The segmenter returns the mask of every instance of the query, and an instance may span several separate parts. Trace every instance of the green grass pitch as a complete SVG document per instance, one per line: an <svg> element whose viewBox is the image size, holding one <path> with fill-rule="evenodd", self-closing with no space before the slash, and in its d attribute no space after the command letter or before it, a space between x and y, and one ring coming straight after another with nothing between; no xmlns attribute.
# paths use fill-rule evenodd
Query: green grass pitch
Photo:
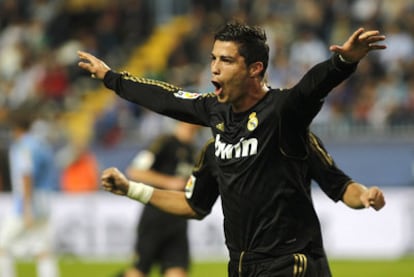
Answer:
<svg viewBox="0 0 414 277"><path fill-rule="evenodd" d="M334 260L330 262L332 271L334 277L410 277L414 277L414 257L407 257L396 260ZM61 277L96 277L114 277L119 272L129 264L120 262L108 262L73 260L62 259L59 264L61 272ZM190 277L226 277L226 262L194 262L191 269ZM19 262L17 270L19 277L36 277L35 272L35 265L31 262ZM155 270L151 273L150 277L161 277Z"/></svg>

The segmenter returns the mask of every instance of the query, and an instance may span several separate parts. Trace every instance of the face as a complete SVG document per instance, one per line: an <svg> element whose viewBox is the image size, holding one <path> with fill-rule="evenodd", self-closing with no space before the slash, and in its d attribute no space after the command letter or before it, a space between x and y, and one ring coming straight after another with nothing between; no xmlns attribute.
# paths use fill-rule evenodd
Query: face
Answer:
<svg viewBox="0 0 414 277"><path fill-rule="evenodd" d="M241 102L247 93L247 81L249 80L248 69L245 63L245 59L239 54L237 44L234 42L222 41L216 40L211 54L211 64L212 82L216 88L215 91L219 102L224 103L231 103L236 105Z"/></svg>

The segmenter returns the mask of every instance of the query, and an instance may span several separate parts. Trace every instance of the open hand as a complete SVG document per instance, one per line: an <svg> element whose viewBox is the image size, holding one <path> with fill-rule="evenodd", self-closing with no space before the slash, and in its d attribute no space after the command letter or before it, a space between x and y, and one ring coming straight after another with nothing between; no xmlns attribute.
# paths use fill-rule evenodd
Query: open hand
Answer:
<svg viewBox="0 0 414 277"><path fill-rule="evenodd" d="M379 30L370 30L366 32L364 28L360 28L354 32L342 46L336 45L330 46L329 50L339 54L347 61L351 63L357 62L361 60L367 53L373 50L379 50L386 49L386 45L377 43L385 40L385 36L380 34Z"/></svg>
<svg viewBox="0 0 414 277"><path fill-rule="evenodd" d="M78 55L81 60L78 64L79 67L89 72L90 73L92 78L103 79L105 75L110 69L111 68L107 65L101 60L89 53L82 51L77 51Z"/></svg>

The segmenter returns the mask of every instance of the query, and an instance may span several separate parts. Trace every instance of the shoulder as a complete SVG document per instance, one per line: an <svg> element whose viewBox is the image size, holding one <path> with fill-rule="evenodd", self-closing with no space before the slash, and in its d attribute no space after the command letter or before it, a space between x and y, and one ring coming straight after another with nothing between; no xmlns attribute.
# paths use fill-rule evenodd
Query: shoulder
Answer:
<svg viewBox="0 0 414 277"><path fill-rule="evenodd" d="M279 88L271 88L267 93L265 97L261 102L265 104L265 106L268 106L269 104L274 107L274 106L278 106L279 107L285 103L285 99L287 99L291 93L290 94L291 89Z"/></svg>

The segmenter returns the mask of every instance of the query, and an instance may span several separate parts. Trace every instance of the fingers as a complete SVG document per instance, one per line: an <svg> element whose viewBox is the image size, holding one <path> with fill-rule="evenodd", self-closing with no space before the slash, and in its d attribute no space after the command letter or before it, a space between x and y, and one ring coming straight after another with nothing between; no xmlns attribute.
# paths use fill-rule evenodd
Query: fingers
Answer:
<svg viewBox="0 0 414 277"><path fill-rule="evenodd" d="M375 43L380 41L384 41L386 37L383 35L376 35L374 36L370 36L364 39L367 43Z"/></svg>
<svg viewBox="0 0 414 277"><path fill-rule="evenodd" d="M103 179L101 183L104 190L108 191L112 191L114 188L114 183L107 180L107 179Z"/></svg>
<svg viewBox="0 0 414 277"><path fill-rule="evenodd" d="M98 60L94 56L86 52L82 51L78 50L80 51L77 51L79 58L82 59L86 60L90 62L94 61L92 60Z"/></svg>
<svg viewBox="0 0 414 277"><path fill-rule="evenodd" d="M379 210L385 206L385 201L384 196L381 190L377 187L371 187L366 191L364 196L362 197L362 201L365 207L367 208L371 207L378 211Z"/></svg>
<svg viewBox="0 0 414 277"><path fill-rule="evenodd" d="M104 170L101 176L101 181L103 189L107 191L111 191L115 189L115 184L116 186L115 179L115 175L118 170L115 168L109 168Z"/></svg>
<svg viewBox="0 0 414 277"><path fill-rule="evenodd" d="M114 167L113 167L106 169L102 172L101 177L101 184L103 189L112 193L119 195L126 195L128 191L129 187L129 182L127 178L118 169Z"/></svg>
<svg viewBox="0 0 414 277"><path fill-rule="evenodd" d="M379 36L371 36L367 38L366 39L366 43L368 43L368 45L374 45L374 44L385 40L385 36L381 35Z"/></svg>
<svg viewBox="0 0 414 277"><path fill-rule="evenodd" d="M113 171L117 169L115 168L111 168L113 167L109 168L108 168L103 171L101 175L101 179L102 181L107 180L107 179L112 177L113 175Z"/></svg>
<svg viewBox="0 0 414 277"><path fill-rule="evenodd" d="M89 71L90 73L95 74L98 69L98 65L99 61L97 58L90 54L86 52L82 51L78 51L78 55L81 60L78 64L78 66L85 70Z"/></svg>
<svg viewBox="0 0 414 277"><path fill-rule="evenodd" d="M375 190L372 190L372 189L368 191L368 195L367 200L368 203L371 207L375 205L375 201L377 197L377 193L379 193Z"/></svg>
<svg viewBox="0 0 414 277"><path fill-rule="evenodd" d="M363 31L358 35L358 39L360 40L364 40L369 38L372 37L377 36L379 35L379 31L375 30L371 30L373 31Z"/></svg>
<svg viewBox="0 0 414 277"><path fill-rule="evenodd" d="M358 39L360 43L366 44L369 49L372 50L384 49L387 47L384 45L377 44L378 42L383 41L387 38L383 35L380 35L379 31L375 30L371 31L368 31L364 32L358 36Z"/></svg>
<svg viewBox="0 0 414 277"><path fill-rule="evenodd" d="M386 47L387 46L383 45L369 44L370 51L371 50L377 50L386 49Z"/></svg>
<svg viewBox="0 0 414 277"><path fill-rule="evenodd" d="M364 28L360 28L357 30L351 35L350 40L351 41L357 41L364 32L365 31Z"/></svg>
<svg viewBox="0 0 414 277"><path fill-rule="evenodd" d="M340 53L342 51L342 47L338 45L331 45L329 48L330 51Z"/></svg>
<svg viewBox="0 0 414 277"><path fill-rule="evenodd" d="M90 62L80 61L79 63L78 61L78 66L83 69L93 74L94 74L94 71L93 66Z"/></svg>
<svg viewBox="0 0 414 277"><path fill-rule="evenodd" d="M371 207L378 211L379 210L385 206L385 201L383 193L378 189L376 189L369 198L369 202Z"/></svg>
<svg viewBox="0 0 414 277"><path fill-rule="evenodd" d="M355 43L359 40L360 36L364 33L364 28L360 28L354 32L348 40L347 43ZM340 55L344 50L343 46L337 45L331 45L329 48L330 51L339 53Z"/></svg>
<svg viewBox="0 0 414 277"><path fill-rule="evenodd" d="M369 31L363 32L358 36L358 40L361 42L372 43L385 40L386 37L384 35L380 35L380 32L377 30L373 30Z"/></svg>
<svg viewBox="0 0 414 277"><path fill-rule="evenodd" d="M92 78L103 79L106 73L106 72L110 70L110 67L103 62L103 61L88 53L83 51L77 51L77 53L81 61L78 62L78 66L83 69L91 73Z"/></svg>

